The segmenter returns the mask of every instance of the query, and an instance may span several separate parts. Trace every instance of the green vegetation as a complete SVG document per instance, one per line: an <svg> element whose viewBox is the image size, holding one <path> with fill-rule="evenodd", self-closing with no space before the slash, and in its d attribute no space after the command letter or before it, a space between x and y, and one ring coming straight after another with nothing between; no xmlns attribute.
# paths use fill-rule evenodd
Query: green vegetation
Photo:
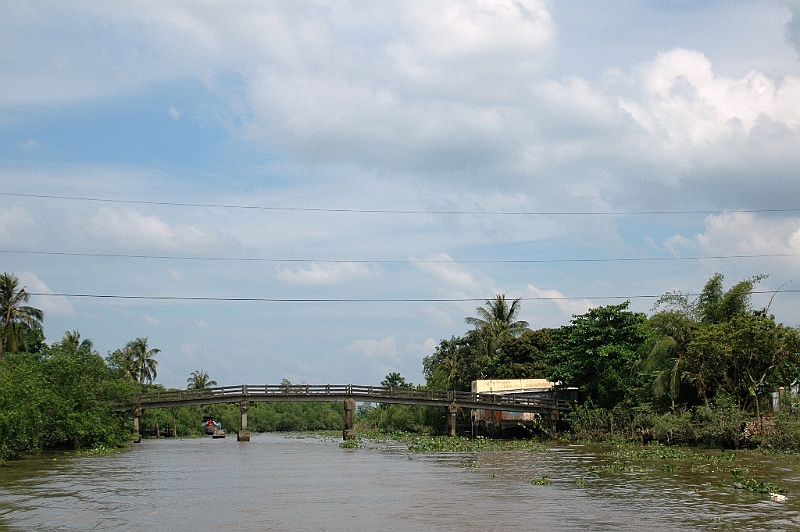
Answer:
<svg viewBox="0 0 800 532"><path fill-rule="evenodd" d="M17 457L24 452L46 449L88 449L106 446L116 447L127 442L130 430L123 417L112 412L115 402L129 400L136 388L130 380L117 378L98 354L85 347L74 350L74 344L66 339L36 353L9 352L0 363L0 460Z"/></svg>
<svg viewBox="0 0 800 532"><path fill-rule="evenodd" d="M462 336L441 341L432 355L423 360L423 372L428 388L467 390L474 379L547 378L563 388L577 388L581 399L568 417L573 436L584 440L645 443L655 441L671 444L736 448L745 445L781 450L800 451L800 410L797 398L785 393L786 406L768 419L762 432L762 414L770 411L771 394L781 387L788 389L800 376L800 331L777 322L767 309L753 309L750 301L754 289L766 276L757 276L740 282L725 291L722 274L715 274L694 300L680 292L670 292L659 298L650 316L628 310L629 302L591 309L560 328L533 331L517 319L519 299L509 305L502 294L477 309L478 317L465 320L475 327Z"/></svg>
<svg viewBox="0 0 800 532"><path fill-rule="evenodd" d="M423 359L424 384L417 387L468 391L473 380L491 378L547 378L563 388L578 389L580 400L566 418L574 438L596 441L628 442L736 448L746 445L773 451L800 451L800 399L790 393L783 393L783 408L773 416L770 407L772 393L800 379L800 331L777 322L767 309L752 310L751 294L764 275L745 280L724 291L722 274L714 275L695 299L676 291L660 297L650 316L629 310L629 303L593 308L559 328L530 330L527 322L519 320L520 299L508 302L503 294L488 301L464 321L473 327L462 336L441 341L432 355ZM0 278L0 460L41 449L102 449L124 444L130 431L130 418L112 412L113 404L130 402L135 392L164 389L156 383L158 349L148 346L148 338L137 338L102 358L78 331L66 332L61 340L48 346L44 341L41 311L25 305L29 297L14 275L4 273ZM434 450L485 449L489 440L437 439L427 435L445 432L446 415L442 408L403 405L359 405L355 419L357 430L404 431L415 435L408 448ZM292 431L341 430L344 417L340 403L254 403L247 415L251 431ZM145 410L139 431L146 437L199 435L202 416L214 416L227 432L239 429L240 415L237 405ZM216 384L204 370L196 370L186 379L189 389L202 389ZM397 388L415 387L394 371L380 384ZM461 423L469 421L468 410L458 413Z"/></svg>
<svg viewBox="0 0 800 532"><path fill-rule="evenodd" d="M339 402L257 403L253 402L248 412L248 427L251 432L275 432L335 430L341 431L344 423L342 406ZM140 433L145 437L198 436L202 434L200 427L203 416L210 416L221 423L224 431L231 433L238 431L241 421L241 416L238 404L219 404L200 407L194 406L145 410L140 421Z"/></svg>

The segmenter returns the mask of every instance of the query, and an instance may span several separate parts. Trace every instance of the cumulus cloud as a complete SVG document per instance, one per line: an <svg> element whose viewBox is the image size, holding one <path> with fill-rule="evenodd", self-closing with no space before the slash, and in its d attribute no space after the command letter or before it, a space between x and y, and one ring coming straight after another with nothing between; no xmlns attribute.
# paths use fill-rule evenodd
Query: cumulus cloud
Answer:
<svg viewBox="0 0 800 532"><path fill-rule="evenodd" d="M675 235L666 240L666 246L674 252L678 252L681 247L710 254L730 253L753 254L784 254L800 252L800 218L760 218L753 213L729 212L718 215L710 215L705 220L705 232L690 237Z"/></svg>
<svg viewBox="0 0 800 532"><path fill-rule="evenodd" d="M19 242L20 244L28 239L28 232L34 221L27 210L18 206L12 206L10 207L0 207L0 244L5 245Z"/></svg>
<svg viewBox="0 0 800 532"><path fill-rule="evenodd" d="M192 342L191 342L180 345L180 352L192 359L200 348L199 344Z"/></svg>
<svg viewBox="0 0 800 532"><path fill-rule="evenodd" d="M19 285L24 288L30 294L37 294L30 297L29 305L42 310L46 318L49 316L70 316L74 314L74 310L66 297L50 295L54 293L47 284L32 273L27 271L18 273Z"/></svg>
<svg viewBox="0 0 800 532"><path fill-rule="evenodd" d="M547 299L560 309L561 312L568 316L585 314L590 309L600 305L588 299L575 300L573 299L565 299L564 294L554 289L540 289L530 283L527 287L528 292L537 298Z"/></svg>
<svg viewBox="0 0 800 532"><path fill-rule="evenodd" d="M476 289L478 285L473 275L462 265L457 263L446 253L438 253L429 255L421 259L413 258L409 261L421 271L447 284L449 287L468 292Z"/></svg>
<svg viewBox="0 0 800 532"><path fill-rule="evenodd" d="M216 251L224 246L218 236L198 227L186 225L170 225L154 215L144 215L132 208L117 210L105 207L90 218L87 230L92 237L118 248L137 250L154 250L174 252L199 253Z"/></svg>
<svg viewBox="0 0 800 532"><path fill-rule="evenodd" d="M800 0L786 0L786 4L790 8L792 16L786 27L786 32L787 38L793 45L798 54L800 55Z"/></svg>
<svg viewBox="0 0 800 532"><path fill-rule="evenodd" d="M344 282L353 279L372 277L377 275L377 271L366 264L360 263L313 263L306 267L299 266L294 269L278 268L278 278L286 282L293 284L320 285L329 285Z"/></svg>
<svg viewBox="0 0 800 532"><path fill-rule="evenodd" d="M620 107L628 112L648 133L663 140L665 148L671 150L689 146L704 147L723 136L738 133L749 134L759 120L768 119L795 130L800 120L800 78L789 75L777 80L755 69L740 79L731 79L714 74L711 62L700 52L684 49L676 49L659 55L653 61L638 67L635 75L640 97L639 102L620 98Z"/></svg>
<svg viewBox="0 0 800 532"><path fill-rule="evenodd" d="M364 339L356 340L350 345L349 350L354 353L371 360L386 360L395 361L399 360L400 352L393 337L389 336L379 341L368 339Z"/></svg>

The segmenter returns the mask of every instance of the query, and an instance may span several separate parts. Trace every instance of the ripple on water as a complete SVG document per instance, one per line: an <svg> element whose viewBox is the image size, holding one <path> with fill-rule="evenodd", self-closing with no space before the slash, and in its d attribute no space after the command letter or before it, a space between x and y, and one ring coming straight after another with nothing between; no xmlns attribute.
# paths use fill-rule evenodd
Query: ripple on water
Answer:
<svg viewBox="0 0 800 532"><path fill-rule="evenodd" d="M249 444L227 439L150 440L121 453L102 456L44 456L3 466L0 478L0 520L13 528L28 530L126 530L231 527L240 530L376 530L529 530L534 529L639 530L648 526L663 530L709 529L763 530L797 529L800 525L795 495L798 479L792 460L739 453L735 464L710 462L709 467L697 468L694 463L657 460L631 460L601 446L561 446L545 452L517 451L415 454L398 445L386 444L369 449L339 449L337 440L312 438L287 438L281 435L255 435ZM792 485L786 502L776 502L763 495L733 489L730 468L736 466L780 478ZM547 477L550 485L535 485L530 481Z"/></svg>

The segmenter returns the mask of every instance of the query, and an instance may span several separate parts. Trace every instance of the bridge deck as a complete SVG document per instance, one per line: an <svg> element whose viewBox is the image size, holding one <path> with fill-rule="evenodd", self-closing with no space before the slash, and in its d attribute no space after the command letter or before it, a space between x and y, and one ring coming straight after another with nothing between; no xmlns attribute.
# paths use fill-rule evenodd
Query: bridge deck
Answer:
<svg viewBox="0 0 800 532"><path fill-rule="evenodd" d="M368 402L448 407L453 401L461 408L541 413L568 410L572 407L569 401L548 397L531 397L410 388L392 388L376 386L342 385L262 385L217 386L200 390L171 390L136 394L134 403L146 409L182 406L242 402L284 402L339 401L352 398L359 402ZM128 411L130 406L119 405L115 411Z"/></svg>

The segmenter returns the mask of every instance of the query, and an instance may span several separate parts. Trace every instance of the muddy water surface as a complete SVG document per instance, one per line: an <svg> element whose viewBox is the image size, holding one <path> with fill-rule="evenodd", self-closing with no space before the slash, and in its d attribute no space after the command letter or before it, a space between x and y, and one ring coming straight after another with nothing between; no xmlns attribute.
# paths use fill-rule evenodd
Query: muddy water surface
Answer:
<svg viewBox="0 0 800 532"><path fill-rule="evenodd" d="M150 440L119 453L102 456L51 454L0 465L0 529L17 530L173 530L222 528L234 530L635 530L652 527L661 530L800 530L800 463L794 457L776 457L747 452L693 451L678 457L659 451L568 445L541 452L519 451L422 454L410 453L400 445L379 444L367 449L341 449L335 439L270 434L253 436L251 443L206 438ZM749 478L788 489L785 500L776 501L768 495L734 488L733 470L743 479Z"/></svg>

